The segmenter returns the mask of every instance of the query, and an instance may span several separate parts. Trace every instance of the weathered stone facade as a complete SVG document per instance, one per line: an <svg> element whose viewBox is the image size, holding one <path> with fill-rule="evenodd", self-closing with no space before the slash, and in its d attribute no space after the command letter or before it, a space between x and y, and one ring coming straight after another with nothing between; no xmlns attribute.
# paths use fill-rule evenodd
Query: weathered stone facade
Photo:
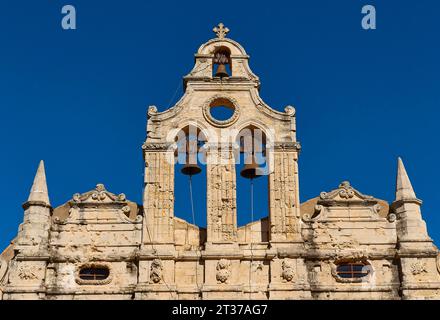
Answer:
<svg viewBox="0 0 440 320"><path fill-rule="evenodd" d="M195 67L184 79L185 94L175 106L160 113L153 105L148 110L147 137L142 149L145 161L144 201L139 205L127 200L124 194L114 195L99 183L93 191L75 195L65 204L53 209L49 201L44 164L40 163L28 201L24 205L24 218L16 238L2 254L0 261L0 299L328 299L440 299L440 268L437 249L428 235L420 210L421 201L417 199L403 164L399 158L395 201L391 204L361 193L345 181L334 190L301 204L299 199L298 160L300 145L296 139L295 109L288 105L283 113L270 108L259 96L260 79L249 69L249 57L239 43L225 37L228 31L222 24L214 30L218 36L202 45L195 56ZM176 136L182 131L187 133L194 126L205 142L200 149L206 158L207 182L207 229L201 228L176 217L174 213ZM243 130L250 129L263 131L269 195L268 217L237 227L236 164L241 148L238 138ZM229 119L219 120L211 115L211 108L224 105L234 112ZM227 75L215 76L214 67L222 64L228 67Z"/></svg>

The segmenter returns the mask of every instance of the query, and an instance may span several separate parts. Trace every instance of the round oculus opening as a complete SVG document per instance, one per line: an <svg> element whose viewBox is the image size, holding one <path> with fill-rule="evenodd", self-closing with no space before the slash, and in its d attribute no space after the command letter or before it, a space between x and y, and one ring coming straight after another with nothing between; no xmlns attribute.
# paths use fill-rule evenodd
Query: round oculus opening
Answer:
<svg viewBox="0 0 440 320"><path fill-rule="evenodd" d="M209 112L211 117L215 120L221 122L226 122L231 119L232 119L235 113L236 109L233 103L227 99L223 98L219 98L210 103L209 108Z"/></svg>
<svg viewBox="0 0 440 320"><path fill-rule="evenodd" d="M212 117L213 118L218 121L226 121L230 119L231 119L234 114L234 109L227 106L221 105L219 106L215 106L210 108L210 113Z"/></svg>

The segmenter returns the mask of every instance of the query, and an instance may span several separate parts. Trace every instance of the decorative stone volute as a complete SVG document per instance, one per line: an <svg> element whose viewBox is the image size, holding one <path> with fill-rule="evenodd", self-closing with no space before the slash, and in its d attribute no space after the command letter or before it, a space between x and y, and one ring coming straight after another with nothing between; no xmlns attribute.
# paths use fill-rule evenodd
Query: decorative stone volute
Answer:
<svg viewBox="0 0 440 320"><path fill-rule="evenodd" d="M371 196L362 194L357 190L352 187L349 181L342 181L338 188L330 192L321 192L320 197L321 203L325 201L342 201L371 200L375 199Z"/></svg>
<svg viewBox="0 0 440 320"><path fill-rule="evenodd" d="M99 203L103 204L112 203L126 203L126 198L125 194L116 195L106 190L105 186L102 184L97 184L94 190L87 192L82 194L78 193L73 196L73 202L77 204L88 204L92 203L94 204Z"/></svg>

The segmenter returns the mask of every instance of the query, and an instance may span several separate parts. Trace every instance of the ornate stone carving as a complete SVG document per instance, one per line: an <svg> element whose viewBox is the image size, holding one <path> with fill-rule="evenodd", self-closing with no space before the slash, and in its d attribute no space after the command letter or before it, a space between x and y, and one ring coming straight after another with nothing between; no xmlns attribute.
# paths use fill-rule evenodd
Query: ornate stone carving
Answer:
<svg viewBox="0 0 440 320"><path fill-rule="evenodd" d="M216 277L217 281L220 283L226 283L229 278L231 274L230 267L230 261L225 259L222 259L218 261L216 269L217 270Z"/></svg>
<svg viewBox="0 0 440 320"><path fill-rule="evenodd" d="M284 110L286 114L288 114L290 116L294 116L296 112L295 108L293 106L287 105L289 106L286 106Z"/></svg>
<svg viewBox="0 0 440 320"><path fill-rule="evenodd" d="M129 206L125 206L121 209L124 214L128 216L130 213L131 212L131 208Z"/></svg>
<svg viewBox="0 0 440 320"><path fill-rule="evenodd" d="M217 127L226 127L230 126L235 123L238 119L240 114L240 110L239 106L237 102L234 98L221 94L217 94L209 98L202 107L203 115L208 122L213 125ZM217 100L223 100L227 102L231 107L234 111L233 115L227 120L219 120L212 117L210 110L213 106L212 104Z"/></svg>
<svg viewBox="0 0 440 320"><path fill-rule="evenodd" d="M125 202L126 198L125 194L116 195L112 193L108 192L103 184L97 184L96 189L83 194L78 193L73 196L73 201L76 203L92 203L113 202Z"/></svg>
<svg viewBox="0 0 440 320"><path fill-rule="evenodd" d="M158 110L156 106L152 105L148 107L148 111L147 113L149 117L150 117L158 113Z"/></svg>
<svg viewBox="0 0 440 320"><path fill-rule="evenodd" d="M37 279L36 271L37 273L37 271L35 267L31 266L20 266L18 270L18 277L23 280L32 280Z"/></svg>
<svg viewBox="0 0 440 320"><path fill-rule="evenodd" d="M411 265L411 273L414 275L418 275L423 273L427 273L427 268L426 263L425 263L421 261L417 261Z"/></svg>
<svg viewBox="0 0 440 320"><path fill-rule="evenodd" d="M162 263L160 259L155 259L151 262L150 271L150 279L152 283L160 283L162 279L162 275L163 267Z"/></svg>
<svg viewBox="0 0 440 320"><path fill-rule="evenodd" d="M217 38L222 39L224 39L229 31L231 31L226 27L225 27L223 23L219 23L218 26L213 28L213 32L216 33Z"/></svg>
<svg viewBox="0 0 440 320"><path fill-rule="evenodd" d="M292 282L292 281L294 277L294 261L289 259L284 259L282 263L282 278L287 282Z"/></svg>
<svg viewBox="0 0 440 320"><path fill-rule="evenodd" d="M301 149L301 144L298 142L278 142L280 143L275 143L274 142L273 147L275 150L284 151L292 150L295 151L300 151Z"/></svg>
<svg viewBox="0 0 440 320"><path fill-rule="evenodd" d="M375 199L371 196L362 194L358 191L352 187L348 181L344 181L339 185L338 189L328 192L321 192L320 197L321 200L332 200L336 198L338 195L341 199L345 200L352 199L356 196L358 198L362 200L371 200Z"/></svg>
<svg viewBox="0 0 440 320"><path fill-rule="evenodd" d="M224 150L210 149L207 154L208 159L207 172L208 187L207 194L208 216L208 241L217 241L228 242L235 241L237 236L236 215L236 192L235 169L232 150Z"/></svg>
<svg viewBox="0 0 440 320"><path fill-rule="evenodd" d="M174 148L174 144L170 143L145 143L142 145L142 149L146 151L158 151L163 150L161 151L166 151L170 148Z"/></svg>
<svg viewBox="0 0 440 320"><path fill-rule="evenodd" d="M390 213L387 217L389 222L391 223L395 222L397 218L396 214L392 213Z"/></svg>

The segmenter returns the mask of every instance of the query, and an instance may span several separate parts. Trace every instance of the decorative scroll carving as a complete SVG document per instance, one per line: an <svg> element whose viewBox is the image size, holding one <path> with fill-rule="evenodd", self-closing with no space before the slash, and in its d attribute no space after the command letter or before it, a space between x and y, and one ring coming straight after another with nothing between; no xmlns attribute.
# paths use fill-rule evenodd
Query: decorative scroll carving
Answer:
<svg viewBox="0 0 440 320"><path fill-rule="evenodd" d="M90 203L111 202L125 202L126 198L125 194L116 195L112 193L108 192L103 184L97 184L96 189L83 194L78 193L73 196L73 201L76 203Z"/></svg>
<svg viewBox="0 0 440 320"><path fill-rule="evenodd" d="M293 280L294 276L294 263L292 260L288 259L284 259L282 263L282 277L285 281L290 282Z"/></svg>
<svg viewBox="0 0 440 320"><path fill-rule="evenodd" d="M294 116L296 112L295 108L293 106L287 105L289 106L286 106L284 110L286 114L291 115L289 116Z"/></svg>
<svg viewBox="0 0 440 320"><path fill-rule="evenodd" d="M321 192L320 197L321 200L332 200L336 198L338 195L341 199L345 200L352 199L356 196L358 198L362 200L371 200L375 199L371 196L362 194L351 186L349 181L344 181L339 185L338 189L328 192Z"/></svg>
<svg viewBox="0 0 440 320"><path fill-rule="evenodd" d="M35 267L31 266L20 266L18 270L18 277L23 280L33 280L38 278L36 274L37 273L37 269Z"/></svg>
<svg viewBox="0 0 440 320"><path fill-rule="evenodd" d="M231 274L230 267L230 261L229 261L225 259L222 259L218 261L216 269L217 270L216 277L217 281L220 283L226 283L229 278Z"/></svg>
<svg viewBox="0 0 440 320"><path fill-rule="evenodd" d="M153 105L152 105L148 107L148 110L147 115L150 117L156 114L158 111L157 107Z"/></svg>
<svg viewBox="0 0 440 320"><path fill-rule="evenodd" d="M131 210L130 206L126 205L127 206L122 207L120 216L122 220L132 223L138 223L142 222L143 218L143 216L139 214L138 214L134 220L130 219L129 215L130 215Z"/></svg>
<svg viewBox="0 0 440 320"><path fill-rule="evenodd" d="M427 273L427 268L426 263L425 263L421 261L417 261L411 265L411 273L414 275L418 275L423 273Z"/></svg>
<svg viewBox="0 0 440 320"><path fill-rule="evenodd" d="M389 219L387 220L391 223L395 222L397 218L396 214L392 213L390 213L387 218Z"/></svg>
<svg viewBox="0 0 440 320"><path fill-rule="evenodd" d="M152 282L153 283L160 283L160 282L162 279L162 275L163 267L162 263L160 259L155 259L151 262L150 271L150 279Z"/></svg>

